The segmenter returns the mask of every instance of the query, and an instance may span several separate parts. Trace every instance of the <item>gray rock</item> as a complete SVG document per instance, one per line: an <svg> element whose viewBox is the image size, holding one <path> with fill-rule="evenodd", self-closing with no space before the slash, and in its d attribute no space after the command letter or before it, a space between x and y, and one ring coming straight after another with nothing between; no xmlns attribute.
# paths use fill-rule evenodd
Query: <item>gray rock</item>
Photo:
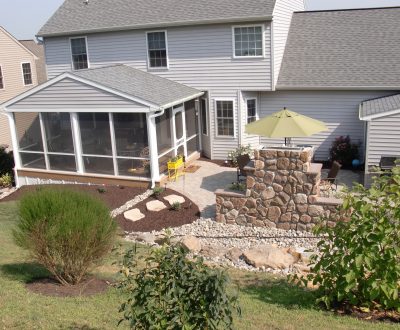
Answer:
<svg viewBox="0 0 400 330"><path fill-rule="evenodd" d="M201 251L202 247L200 240L196 237L192 235L190 235L183 237L183 238L180 243L181 243L183 247L189 250L189 251L197 253Z"/></svg>
<svg viewBox="0 0 400 330"><path fill-rule="evenodd" d="M234 247L229 250L228 251L225 255L225 257L233 262L237 262L239 259L243 254L243 253L239 248L235 247Z"/></svg>
<svg viewBox="0 0 400 330"><path fill-rule="evenodd" d="M285 269L294 264L296 261L295 257L283 250L269 245L265 245L245 251L243 254L245 261L256 268L264 267L268 267L274 269Z"/></svg>

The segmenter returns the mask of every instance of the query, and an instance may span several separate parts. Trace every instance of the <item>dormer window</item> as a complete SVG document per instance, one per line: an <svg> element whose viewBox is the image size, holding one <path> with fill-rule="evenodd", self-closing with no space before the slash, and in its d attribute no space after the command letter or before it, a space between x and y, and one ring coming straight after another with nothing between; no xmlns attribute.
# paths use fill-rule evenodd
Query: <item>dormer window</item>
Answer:
<svg viewBox="0 0 400 330"><path fill-rule="evenodd" d="M153 32L147 32L147 37L148 59L148 68L168 68L167 40L166 31L155 31Z"/></svg>
<svg viewBox="0 0 400 330"><path fill-rule="evenodd" d="M80 37L76 38L72 38L70 39L71 49L72 58L73 70L78 70L87 69L89 66L88 58L87 43L86 37Z"/></svg>
<svg viewBox="0 0 400 330"><path fill-rule="evenodd" d="M264 56L264 50L263 26L261 25L259 26L245 26L233 27L234 53L234 57L260 57Z"/></svg>

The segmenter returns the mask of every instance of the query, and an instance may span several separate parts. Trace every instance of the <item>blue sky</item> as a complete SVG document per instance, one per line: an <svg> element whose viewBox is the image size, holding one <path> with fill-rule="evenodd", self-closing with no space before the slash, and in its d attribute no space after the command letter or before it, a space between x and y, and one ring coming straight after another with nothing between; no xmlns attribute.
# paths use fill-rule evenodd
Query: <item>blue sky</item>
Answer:
<svg viewBox="0 0 400 330"><path fill-rule="evenodd" d="M0 25L2 26L19 39L32 39L40 28L61 4L64 0L0 0ZM376 7L400 6L400 0L306 0L306 6L307 10L334 9L343 8Z"/></svg>

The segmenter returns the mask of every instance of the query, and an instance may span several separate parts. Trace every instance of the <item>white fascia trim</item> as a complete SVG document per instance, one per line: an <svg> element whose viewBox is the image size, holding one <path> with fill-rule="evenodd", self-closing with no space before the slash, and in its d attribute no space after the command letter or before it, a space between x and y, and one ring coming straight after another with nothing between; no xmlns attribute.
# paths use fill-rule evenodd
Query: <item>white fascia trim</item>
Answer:
<svg viewBox="0 0 400 330"><path fill-rule="evenodd" d="M157 110L155 109L148 109L141 111L134 108L128 108L130 107L122 108L78 108L58 107L54 107L50 109L36 108L21 108L9 110L5 112L12 113L30 113L34 112L45 113L62 112L67 113L71 113L75 112L80 113L147 113L152 112Z"/></svg>
<svg viewBox="0 0 400 330"><path fill-rule="evenodd" d="M108 28L103 28L87 30L81 30L61 32L51 33L38 33L35 37L50 37L70 35L74 35L94 33L118 31L135 30L156 28L173 27L187 26L206 25L210 24L231 23L249 22L260 21L268 21L272 20L273 16L269 15L262 15L264 16L242 17L236 17L220 19L209 19L194 21L161 22L157 22L146 24Z"/></svg>
<svg viewBox="0 0 400 330"><path fill-rule="evenodd" d="M202 96L206 93L203 92L199 92L197 93L192 95L175 101L173 102L168 103L161 106L161 108L166 109L180 104ZM154 109L154 111L159 111L159 109Z"/></svg>
<svg viewBox="0 0 400 330"><path fill-rule="evenodd" d="M396 109L394 110L388 111L381 113L379 113L367 116L361 116L361 107L363 106L360 106L360 117L359 115L360 120L366 121L370 121L374 119L388 116L398 114L400 113L400 109Z"/></svg>
<svg viewBox="0 0 400 330"><path fill-rule="evenodd" d="M320 91L347 91L364 90L368 91L385 90L400 90L400 86L376 86L378 87L370 86L328 86L324 87L318 86L290 86L280 85L275 88L277 90L289 90L297 91L301 90L305 91L309 90L314 91L322 90Z"/></svg>
<svg viewBox="0 0 400 330"><path fill-rule="evenodd" d="M154 108L159 108L160 106L156 104L149 102L122 92L114 90L114 89L106 87L102 85L81 77L76 76L73 72L66 72L40 85L33 88L26 92L21 94L10 100L1 105L6 111L10 111L7 108L12 105L23 99L64 79L69 78L83 83L102 90L110 93L149 107Z"/></svg>

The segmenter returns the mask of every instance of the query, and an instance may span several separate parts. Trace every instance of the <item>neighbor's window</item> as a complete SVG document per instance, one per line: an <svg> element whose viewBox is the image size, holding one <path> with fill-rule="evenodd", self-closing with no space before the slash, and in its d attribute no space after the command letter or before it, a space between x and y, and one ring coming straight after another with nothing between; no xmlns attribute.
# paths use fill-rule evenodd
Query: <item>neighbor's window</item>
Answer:
<svg viewBox="0 0 400 330"><path fill-rule="evenodd" d="M32 77L31 64L29 63L22 63L22 69L23 75L24 85L32 85L33 81L32 82Z"/></svg>
<svg viewBox="0 0 400 330"><path fill-rule="evenodd" d="M257 110L256 99L248 99L247 102L247 123L251 123L257 120Z"/></svg>
<svg viewBox="0 0 400 330"><path fill-rule="evenodd" d="M217 115L217 135L220 136L234 136L234 118L233 105L233 101L216 101Z"/></svg>
<svg viewBox="0 0 400 330"><path fill-rule="evenodd" d="M167 40L165 31L158 31L156 32L148 32L147 35L148 50L149 66L151 68L164 68L168 67L167 50Z"/></svg>
<svg viewBox="0 0 400 330"><path fill-rule="evenodd" d="M70 39L71 45L71 49L73 65L73 69L76 70L87 69L88 67L88 61L87 48L86 39L85 37L82 37L78 38L72 38Z"/></svg>
<svg viewBox="0 0 400 330"><path fill-rule="evenodd" d="M0 89L4 89L3 75L2 71L2 67L0 65Z"/></svg>
<svg viewBox="0 0 400 330"><path fill-rule="evenodd" d="M259 56L263 56L263 31L262 26L250 26L248 27L234 27L234 51L235 57L244 57Z"/></svg>

